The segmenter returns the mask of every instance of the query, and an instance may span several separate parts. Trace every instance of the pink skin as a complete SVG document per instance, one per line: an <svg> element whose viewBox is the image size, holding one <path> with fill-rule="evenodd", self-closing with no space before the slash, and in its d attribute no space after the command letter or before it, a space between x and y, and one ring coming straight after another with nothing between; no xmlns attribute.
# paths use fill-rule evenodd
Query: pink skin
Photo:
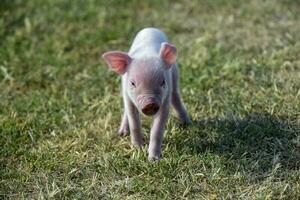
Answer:
<svg viewBox="0 0 300 200"><path fill-rule="evenodd" d="M189 124L190 120L184 107L180 97L178 79L178 71L176 63L176 47L166 42L163 33L156 29L148 28L143 31L137 36L133 45L135 47L133 52L137 50L141 51L146 48L150 56L138 56L133 53L129 56L126 52L113 51L103 54L103 57L106 61L111 69L122 75L122 92L125 110L123 116L120 128L118 132L121 136L129 135L130 131L131 141L134 146L142 146L144 142L140 119L140 112L144 115L153 117L153 123L150 134L150 142L148 152L148 160L158 160L161 156L161 149L163 138L164 129L168 118L170 104L171 102L180 121L185 124ZM136 44L142 37L144 41L146 36L150 36L150 43L143 46ZM144 46L152 46L155 51L151 51ZM159 41L160 48L157 52L157 40Z"/></svg>

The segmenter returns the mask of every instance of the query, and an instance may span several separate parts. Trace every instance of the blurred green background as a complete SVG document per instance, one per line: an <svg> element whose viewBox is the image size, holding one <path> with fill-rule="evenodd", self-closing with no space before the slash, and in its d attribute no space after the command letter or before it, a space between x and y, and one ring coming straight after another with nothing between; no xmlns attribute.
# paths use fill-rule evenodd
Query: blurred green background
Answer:
<svg viewBox="0 0 300 200"><path fill-rule="evenodd" d="M244 0L217 0L211 1L177 0L171 1L105 0L44 0L0 0L0 199L65 199L248 199L300 199L300 53L300 2L296 0ZM166 127L162 161L150 164L147 160L147 145L143 150L131 149L129 139L116 137L122 111L122 103L120 93L120 77L108 70L100 55L109 50L127 51L136 33L143 28L151 26L161 28L178 48L182 97L195 124L187 128L181 127L172 116ZM149 134L150 120L144 119L144 132Z"/></svg>

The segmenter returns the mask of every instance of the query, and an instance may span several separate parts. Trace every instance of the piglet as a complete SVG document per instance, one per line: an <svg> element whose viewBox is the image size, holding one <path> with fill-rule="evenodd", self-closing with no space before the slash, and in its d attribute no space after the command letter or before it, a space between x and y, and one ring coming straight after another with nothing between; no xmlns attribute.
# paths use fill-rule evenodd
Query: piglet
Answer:
<svg viewBox="0 0 300 200"><path fill-rule="evenodd" d="M145 28L137 34L128 53L119 51L110 51L103 54L102 56L108 64L109 68L116 72L122 76L122 91L124 106L125 107L123 117L119 131L119 135L124 136L130 133L132 145L140 147L144 142L140 119L140 113L146 116L153 117L153 123L150 134L150 141L148 151L148 161L158 160L161 156L161 149L163 138L164 129L168 118L170 104L172 104L178 118L184 124L189 124L190 120L180 96L178 79L179 79L178 69L176 64L177 50L175 46L169 43L165 34L157 28Z"/></svg>

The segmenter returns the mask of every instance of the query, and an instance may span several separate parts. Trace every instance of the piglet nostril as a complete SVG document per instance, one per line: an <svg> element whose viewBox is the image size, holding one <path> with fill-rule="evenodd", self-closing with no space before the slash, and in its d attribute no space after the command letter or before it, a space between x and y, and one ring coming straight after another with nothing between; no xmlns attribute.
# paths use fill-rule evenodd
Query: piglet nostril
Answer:
<svg viewBox="0 0 300 200"><path fill-rule="evenodd" d="M155 103L151 103L146 105L142 108L142 112L146 115L150 116L156 114L159 109L159 105Z"/></svg>

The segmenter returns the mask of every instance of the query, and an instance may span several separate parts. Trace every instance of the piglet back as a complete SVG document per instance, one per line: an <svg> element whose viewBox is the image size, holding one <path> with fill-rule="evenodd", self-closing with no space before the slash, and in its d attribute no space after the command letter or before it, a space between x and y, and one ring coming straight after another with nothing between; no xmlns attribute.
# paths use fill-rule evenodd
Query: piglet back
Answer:
<svg viewBox="0 0 300 200"><path fill-rule="evenodd" d="M160 30L156 28L145 28L140 31L136 36L129 51L129 53L130 57L134 58L147 57L159 56L159 52L161 47L161 44L168 41L167 36Z"/></svg>

